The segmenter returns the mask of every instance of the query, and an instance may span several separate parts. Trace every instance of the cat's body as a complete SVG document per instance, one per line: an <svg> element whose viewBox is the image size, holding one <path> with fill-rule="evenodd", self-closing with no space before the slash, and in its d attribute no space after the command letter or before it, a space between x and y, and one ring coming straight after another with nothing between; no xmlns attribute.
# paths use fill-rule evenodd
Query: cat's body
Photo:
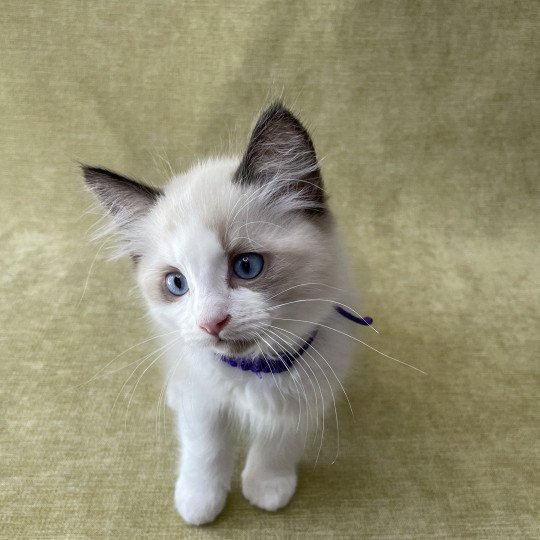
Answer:
<svg viewBox="0 0 540 540"><path fill-rule="evenodd" d="M250 447L242 477L243 494L256 506L273 511L287 504L296 488L296 466L313 430L323 431L325 413L332 413L351 357L351 343L343 333L349 329L334 307L355 303L341 247L327 203L311 139L298 120L278 103L260 116L243 159L212 159L173 179L162 191L140 185L102 169L84 168L87 184L110 213L125 242L125 250L135 258L137 281L161 335L166 368L167 402L177 415L181 452L179 477L175 492L176 507L185 520L196 525L212 521L223 508L232 477L232 451L228 437L229 428L237 420L250 434ZM271 368L282 357L282 369Z"/></svg>

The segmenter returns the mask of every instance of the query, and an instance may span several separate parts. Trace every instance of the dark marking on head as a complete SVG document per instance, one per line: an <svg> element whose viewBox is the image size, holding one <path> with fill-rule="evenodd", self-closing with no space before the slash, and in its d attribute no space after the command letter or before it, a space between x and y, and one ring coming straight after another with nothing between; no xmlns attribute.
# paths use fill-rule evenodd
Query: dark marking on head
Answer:
<svg viewBox="0 0 540 540"><path fill-rule="evenodd" d="M136 268L138 265L142 257L142 255L134 253L131 253L130 256L131 260L133 264L133 268Z"/></svg>
<svg viewBox="0 0 540 540"><path fill-rule="evenodd" d="M324 214L326 207L326 198L321 174L312 140L307 131L298 119L280 102L276 102L264 111L257 121L250 138L247 149L232 180L242 185L262 185L278 178L287 179L281 187L277 195L286 197L289 192L301 193L306 200L312 201L313 205L305 207L305 211L311 214Z"/></svg>
<svg viewBox="0 0 540 540"><path fill-rule="evenodd" d="M128 214L132 212L134 218L145 212L151 207L162 194L161 190L122 176L114 172L104 168L81 165L81 167L86 184L91 191L95 194L99 201L113 217L120 213ZM130 216L125 216L128 220Z"/></svg>
<svg viewBox="0 0 540 540"><path fill-rule="evenodd" d="M130 179L104 168L81 165L81 169L87 186L96 197L98 201L107 211L110 215L114 226L121 232L128 247L128 251L136 268L142 255L135 252L130 240L133 234L132 224L145 215L163 193L160 189L149 186Z"/></svg>

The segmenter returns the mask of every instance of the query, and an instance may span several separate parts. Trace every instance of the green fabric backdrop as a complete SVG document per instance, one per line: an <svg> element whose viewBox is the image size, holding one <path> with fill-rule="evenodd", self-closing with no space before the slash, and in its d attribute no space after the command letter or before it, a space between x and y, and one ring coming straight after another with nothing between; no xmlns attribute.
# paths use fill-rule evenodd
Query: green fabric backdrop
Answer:
<svg viewBox="0 0 540 540"><path fill-rule="evenodd" d="M539 464L538 333L539 12L539 2L403 2L261 1L26 2L3 0L0 12L0 295L0 350L0 534L4 537L247 537L271 536L413 538L444 537L538 537ZM336 429L329 428L317 467L310 457L302 467L298 494L287 509L271 515L248 506L236 482L225 511L213 525L200 529L188 528L175 513L172 500L176 452L170 416L158 407L161 380L158 368L149 369L138 385L126 415L130 392L142 369L120 390L138 360L154 350L151 341L129 349L150 336L132 280L129 261L106 262L107 247L89 243L87 230L97 221L77 173L77 160L102 165L162 185L170 168L180 172L194 158L241 149L255 115L270 100L281 95L311 128L335 211L346 238L357 281L365 296L364 311L374 316L380 335L359 330L371 345L427 371L426 377L359 346L355 369L346 384L355 413L354 420L343 403L339 407L341 448L335 464ZM75 389L126 348L110 369L115 372Z"/></svg>

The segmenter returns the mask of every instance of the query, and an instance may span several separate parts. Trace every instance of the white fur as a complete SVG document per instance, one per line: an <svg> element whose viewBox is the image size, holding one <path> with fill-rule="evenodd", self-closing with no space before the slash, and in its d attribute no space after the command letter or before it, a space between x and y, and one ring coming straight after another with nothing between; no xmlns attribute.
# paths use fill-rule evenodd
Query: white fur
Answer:
<svg viewBox="0 0 540 540"><path fill-rule="evenodd" d="M231 482L231 448L226 436L232 419L249 430L251 444L242 478L243 494L253 505L272 511L285 506L294 493L296 485L296 466L303 452L309 430L320 429L322 412L332 412L351 354L350 340L326 327L348 330L331 303L353 303L339 241L332 222L321 228L299 210L303 203L298 193L272 201L270 184L263 188L239 186L230 181L239 160L217 159L200 164L184 175L174 178L165 189L165 194L147 214L130 225L130 243L143 255L137 266L137 279L153 318L165 336L166 353L167 402L177 415L181 457L175 496L176 508L186 522L199 525L211 521L222 511ZM316 328L320 328L313 345L288 372L277 374L265 373L261 376L233 368L219 360L216 339L198 327L201 321L218 318L230 314L230 322L222 332L224 338L254 336L264 323L282 328L280 340L270 329L259 341L262 352L271 355L289 345L293 348ZM267 291L254 290L249 283L231 289L228 282L229 262L223 246L224 230L227 242L240 245L239 250L269 253L268 272L281 271L284 278ZM166 268L176 268L186 276L190 289L189 293L172 301L164 301L159 288ZM257 346L241 356L261 354ZM277 308L286 294L289 303Z"/></svg>

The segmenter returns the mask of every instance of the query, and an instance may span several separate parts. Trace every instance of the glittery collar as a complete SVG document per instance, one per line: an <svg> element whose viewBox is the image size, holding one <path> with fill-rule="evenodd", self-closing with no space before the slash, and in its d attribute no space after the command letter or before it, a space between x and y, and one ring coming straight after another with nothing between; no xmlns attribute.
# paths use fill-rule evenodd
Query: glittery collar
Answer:
<svg viewBox="0 0 540 540"><path fill-rule="evenodd" d="M277 374L288 370L309 348L313 342L319 330L315 329L295 353L284 352L274 357L268 357L263 355L253 358L245 357L231 357L224 355L220 355L220 360L232 367L239 368L244 371L251 371L261 378L261 373L268 373ZM373 323L373 319L367 316L363 317L359 317L340 306L335 306L336 311L341 315L351 321L364 326L369 326Z"/></svg>

